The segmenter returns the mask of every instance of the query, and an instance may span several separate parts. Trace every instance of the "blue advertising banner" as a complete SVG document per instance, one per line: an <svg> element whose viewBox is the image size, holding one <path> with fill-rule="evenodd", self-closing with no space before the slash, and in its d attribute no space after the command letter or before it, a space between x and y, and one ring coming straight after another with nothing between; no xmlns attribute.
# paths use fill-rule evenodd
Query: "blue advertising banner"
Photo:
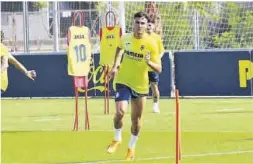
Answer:
<svg viewBox="0 0 253 164"><path fill-rule="evenodd" d="M36 55L18 55L14 57L25 65L27 69L32 69L36 70L37 76L35 82L29 79L13 66L11 64L8 70L9 84L8 88L6 92L2 94L2 97L56 97L73 96L74 94L73 81L72 77L68 76L67 71L67 59L66 54L40 54ZM89 87L93 87L93 83L89 83ZM89 92L89 95L94 95L94 92Z"/></svg>
<svg viewBox="0 0 253 164"><path fill-rule="evenodd" d="M162 59L162 71L160 75L159 76L160 79L159 80L158 87L159 85L160 96L163 96L170 97L171 92L172 88L172 61L169 57L169 54L167 53L165 53L162 58L161 61ZM152 95L150 91L150 96Z"/></svg>
<svg viewBox="0 0 253 164"><path fill-rule="evenodd" d="M6 92L2 94L2 97L63 97L74 96L73 79L67 73L67 57L65 53L60 53L56 54L31 54L17 55L15 56L19 61L25 65L27 69L34 69L37 73L37 77L35 81L31 81L18 70L11 65L8 69L9 84L8 88ZM104 96L104 74L103 67L99 65L99 54L94 54L94 67L88 76L89 82L88 96ZM167 53L165 54L162 60L163 67L163 71L160 75L160 81L159 85L161 96L169 96L171 88L171 77L170 79L171 63ZM112 79L110 82L110 96L114 96L114 92L112 86ZM83 89L79 89L79 95L83 95Z"/></svg>
<svg viewBox="0 0 253 164"><path fill-rule="evenodd" d="M250 57L252 53L248 50L240 50L236 51L196 51L175 52L175 78L176 86L179 90L182 96L247 96L251 95L252 83L251 84L252 74L252 61Z"/></svg>

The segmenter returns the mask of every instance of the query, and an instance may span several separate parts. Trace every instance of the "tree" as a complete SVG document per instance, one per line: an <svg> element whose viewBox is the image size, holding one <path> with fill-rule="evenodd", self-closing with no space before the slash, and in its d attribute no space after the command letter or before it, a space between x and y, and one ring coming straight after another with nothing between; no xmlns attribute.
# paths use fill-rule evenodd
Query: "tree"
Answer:
<svg viewBox="0 0 253 164"><path fill-rule="evenodd" d="M228 18L222 18L225 19L227 23L230 27L228 30L223 32L224 33L219 33L215 34L213 38L213 42L216 47L223 48L252 48L253 46L253 34L252 30L253 26L253 13L252 9L245 9L245 4L239 4L235 2L229 2L225 4L226 8L230 9L228 14L227 12L227 14Z"/></svg>
<svg viewBox="0 0 253 164"><path fill-rule="evenodd" d="M38 8L39 9L46 8L47 6L47 2L45 1L39 1L37 2L32 2L34 7Z"/></svg>
<svg viewBox="0 0 253 164"><path fill-rule="evenodd" d="M209 17L216 20L219 18L215 13L213 13L208 9L213 7L216 4L213 2L156 2L156 8L160 11L157 13L161 15L162 29L162 35L164 42L165 49L175 50L188 49L195 49L194 26L193 18L195 11L199 12L200 16L205 17ZM148 11L147 7L149 2L140 2L136 3L130 2L125 2L125 8L131 10L126 10L127 16L126 22L127 28L126 26L127 31L131 31L132 27L132 22L131 24L132 19L127 18L132 15L137 11ZM206 25L207 24L204 18L200 23L200 29L199 30L207 28ZM200 33L200 35L206 35L206 33ZM148 5L154 8L153 4ZM205 41L206 37L199 37L204 39ZM134 11L132 7L133 7L134 5ZM144 8L146 5L146 9Z"/></svg>

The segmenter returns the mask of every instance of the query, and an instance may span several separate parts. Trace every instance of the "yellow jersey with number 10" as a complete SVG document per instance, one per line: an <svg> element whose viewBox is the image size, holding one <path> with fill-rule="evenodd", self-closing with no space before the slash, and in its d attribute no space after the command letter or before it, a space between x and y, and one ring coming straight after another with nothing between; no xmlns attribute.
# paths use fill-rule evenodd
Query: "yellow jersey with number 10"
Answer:
<svg viewBox="0 0 253 164"><path fill-rule="evenodd" d="M102 34L100 44L100 65L107 65L111 66L113 65L116 51L117 46L118 47L120 40L120 32L121 28L118 26L116 26L112 29L108 29L107 27L103 27L101 32Z"/></svg>
<svg viewBox="0 0 253 164"><path fill-rule="evenodd" d="M69 40L69 44L67 52L68 54L68 74L72 76L87 76L90 70L91 52L91 45L89 39L89 30L87 27L83 26L71 26L69 29L71 35Z"/></svg>
<svg viewBox="0 0 253 164"><path fill-rule="evenodd" d="M1 73L1 90L5 91L7 89L8 85L8 77L7 68L5 71ZM2 59L2 56L6 56L10 54L9 53L7 47L1 43L0 46L1 52L0 50L1 56Z"/></svg>

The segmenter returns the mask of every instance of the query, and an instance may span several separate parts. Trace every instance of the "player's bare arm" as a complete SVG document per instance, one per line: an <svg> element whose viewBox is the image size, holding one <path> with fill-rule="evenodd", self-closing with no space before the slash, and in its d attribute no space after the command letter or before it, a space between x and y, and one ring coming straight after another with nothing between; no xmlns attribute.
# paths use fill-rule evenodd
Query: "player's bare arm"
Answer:
<svg viewBox="0 0 253 164"><path fill-rule="evenodd" d="M164 52L161 52L160 54L160 58L162 58L164 54Z"/></svg>
<svg viewBox="0 0 253 164"><path fill-rule="evenodd" d="M25 65L21 64L18 60L16 60L14 56L10 55L9 56L9 62L14 65L17 69L24 73L29 79L34 80L35 80L36 76L36 71L34 70L28 70L23 66Z"/></svg>
<svg viewBox="0 0 253 164"><path fill-rule="evenodd" d="M67 44L68 46L71 38L71 34L70 30L68 30L67 37Z"/></svg>
<svg viewBox="0 0 253 164"><path fill-rule="evenodd" d="M159 42L160 48L159 47L160 52L160 57L162 58L164 54L164 51L163 42L161 38L159 40L160 44Z"/></svg>
<svg viewBox="0 0 253 164"><path fill-rule="evenodd" d="M145 60L149 67L153 69L155 71L159 73L163 72L162 71L162 65L160 63L156 63L150 60L150 52L148 52L145 57Z"/></svg>
<svg viewBox="0 0 253 164"><path fill-rule="evenodd" d="M2 73L7 69L9 65L8 64L8 56L2 56L1 59L1 73Z"/></svg>
<svg viewBox="0 0 253 164"><path fill-rule="evenodd" d="M122 49L118 47L117 46L114 62L114 64L110 73L110 75L109 73L110 78L114 78L117 72L120 65L121 60L123 55L123 49Z"/></svg>

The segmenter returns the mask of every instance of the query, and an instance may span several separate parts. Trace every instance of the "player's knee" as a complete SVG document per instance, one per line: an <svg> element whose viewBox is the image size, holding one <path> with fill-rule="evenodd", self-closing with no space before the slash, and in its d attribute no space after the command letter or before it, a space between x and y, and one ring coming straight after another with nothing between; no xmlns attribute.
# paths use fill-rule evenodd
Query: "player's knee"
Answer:
<svg viewBox="0 0 253 164"><path fill-rule="evenodd" d="M154 87L153 91L153 95L158 97L160 94L158 87Z"/></svg>
<svg viewBox="0 0 253 164"><path fill-rule="evenodd" d="M124 115L124 111L120 111L122 110L118 111L117 111L115 115L115 119L121 120L122 119Z"/></svg>
<svg viewBox="0 0 253 164"><path fill-rule="evenodd" d="M153 94L154 98L159 98L160 94L159 91L155 91Z"/></svg>
<svg viewBox="0 0 253 164"><path fill-rule="evenodd" d="M150 84L152 89L153 88L154 90L158 90L158 82L151 82Z"/></svg>
<svg viewBox="0 0 253 164"><path fill-rule="evenodd" d="M116 115L122 115L123 116L124 115L126 108L127 110L128 102L126 101L120 101L116 102Z"/></svg>

